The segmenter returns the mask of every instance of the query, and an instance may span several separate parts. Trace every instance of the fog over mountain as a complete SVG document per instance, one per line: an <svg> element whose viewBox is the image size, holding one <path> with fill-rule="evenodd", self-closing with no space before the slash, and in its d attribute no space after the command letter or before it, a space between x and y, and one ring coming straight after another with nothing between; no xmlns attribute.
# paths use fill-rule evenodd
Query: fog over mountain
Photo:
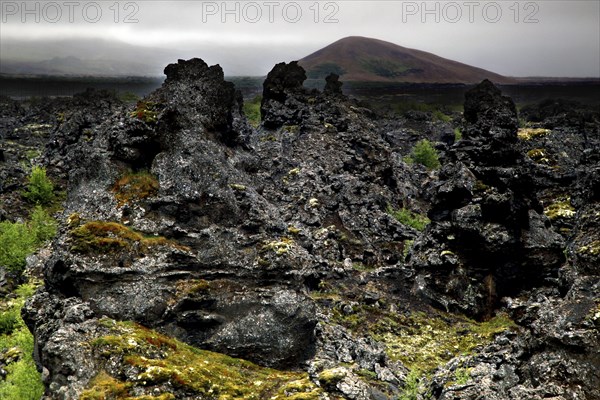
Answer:
<svg viewBox="0 0 600 400"><path fill-rule="evenodd" d="M1 12L0 71L8 73L29 71L33 73L77 73L82 69L91 74L113 74L160 75L164 65L179 58L201 57L209 63L222 65L226 75L265 75L275 62L299 59L347 36L362 36L375 38L509 76L551 76L600 77L600 2L580 0L576 1L500 2L419 2L395 1L278 2L268 7L263 2L241 2L141 1L125 3L81 2L70 11L64 3L20 2L2 2Z"/></svg>

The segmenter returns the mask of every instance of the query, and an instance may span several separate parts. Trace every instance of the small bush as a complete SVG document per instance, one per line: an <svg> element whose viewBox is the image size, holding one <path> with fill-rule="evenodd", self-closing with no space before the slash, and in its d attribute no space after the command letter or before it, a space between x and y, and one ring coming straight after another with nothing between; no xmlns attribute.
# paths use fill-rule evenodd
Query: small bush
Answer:
<svg viewBox="0 0 600 400"><path fill-rule="evenodd" d="M26 257L34 251L35 247L35 238L25 224L19 223L2 222L0 225L0 265L11 271L22 271L26 264Z"/></svg>
<svg viewBox="0 0 600 400"><path fill-rule="evenodd" d="M33 211L30 218L29 229L34 238L35 244L40 245L54 237L57 231L57 221L49 215L41 206L36 206Z"/></svg>
<svg viewBox="0 0 600 400"><path fill-rule="evenodd" d="M423 139L416 144L411 153L411 159L415 162L423 165L429 169L438 169L440 166L439 157L435 149L429 140Z"/></svg>
<svg viewBox="0 0 600 400"><path fill-rule="evenodd" d="M131 118L136 118L144 122L150 124L155 124L158 120L157 104L152 102L139 100L134 111L130 113Z"/></svg>
<svg viewBox="0 0 600 400"><path fill-rule="evenodd" d="M20 286L14 293L18 296L11 301L9 309L0 314L0 352L10 351L18 354L18 358L3 367L6 373L5 377L0 382L0 399L13 400L39 400L45 391L41 376L37 370L33 358L34 342L33 337L21 318L20 311L26 299L34 293L37 283L30 283Z"/></svg>
<svg viewBox="0 0 600 400"><path fill-rule="evenodd" d="M411 370L407 376L404 383L404 387L401 393L400 392L399 400L417 400L420 393L419 383L420 379L420 372L416 370Z"/></svg>
<svg viewBox="0 0 600 400"><path fill-rule="evenodd" d="M31 220L27 223L22 223L0 222L0 265L11 271L20 272L23 270L26 264L26 257L31 254L42 244L47 240L51 239L56 233L57 223L38 205L32 213Z"/></svg>
<svg viewBox="0 0 600 400"><path fill-rule="evenodd" d="M47 177L45 168L37 166L34 166L28 180L27 190L24 194L24 197L31 202L36 204L47 205L53 202L55 198L54 190L54 186L51 180Z"/></svg>

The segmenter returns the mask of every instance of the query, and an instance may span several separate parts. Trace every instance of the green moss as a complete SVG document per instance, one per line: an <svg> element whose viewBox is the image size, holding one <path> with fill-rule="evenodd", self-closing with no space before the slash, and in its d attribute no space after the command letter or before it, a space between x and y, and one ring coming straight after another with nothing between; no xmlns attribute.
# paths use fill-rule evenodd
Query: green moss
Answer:
<svg viewBox="0 0 600 400"><path fill-rule="evenodd" d="M318 378L319 382L324 388L329 389L335 388L335 386L347 376L347 369L340 367L329 369L323 371L319 373Z"/></svg>
<svg viewBox="0 0 600 400"><path fill-rule="evenodd" d="M415 213L405 208L397 209L392 208L389 203L385 211L399 222L403 224L411 227L419 231L423 231L427 225L431 222L426 216Z"/></svg>
<svg viewBox="0 0 600 400"><path fill-rule="evenodd" d="M125 250L130 251L135 249L142 253L144 253L157 246L169 246L187 251L188 249L178 244L163 237L145 237L140 233L116 222L96 221L86 223L71 230L70 235L72 240L71 251L82 253L91 253L102 254L113 253Z"/></svg>
<svg viewBox="0 0 600 400"><path fill-rule="evenodd" d="M471 353L477 347L491 342L496 334L517 326L506 315L501 314L486 322L476 322L463 316L444 313L436 310L430 310L428 314L421 312L416 312L406 315L393 313L373 306L355 306L353 312L347 315L334 308L332 317L333 321L342 325L353 331L371 336L385 345L389 357L394 360L400 361L409 368L427 373L458 355Z"/></svg>
<svg viewBox="0 0 600 400"><path fill-rule="evenodd" d="M559 219L572 219L576 213L574 207L572 207L570 200L570 196L564 196L559 198L553 203L544 209L544 213L549 219L553 221Z"/></svg>
<svg viewBox="0 0 600 400"><path fill-rule="evenodd" d="M120 374L113 376L101 371L83 394L82 399L89 400L103 397L93 397L107 393L111 395L106 398L140 399L153 397L134 397L133 393L149 393L165 384L189 394L194 398L217 399L280 399L317 400L322 391L310 381L307 373L279 371L258 366L250 362L220 354L198 349L133 323L121 322L105 319L101 325L108 327L108 334L93 341L90 345L106 360L121 360L129 371L134 371L132 380L124 380ZM161 399L168 399L167 394L163 393Z"/></svg>
<svg viewBox="0 0 600 400"><path fill-rule="evenodd" d="M112 190L120 206L154 196L159 192L159 182L155 176L146 171L134 172L136 173L129 172L124 175L114 184Z"/></svg>

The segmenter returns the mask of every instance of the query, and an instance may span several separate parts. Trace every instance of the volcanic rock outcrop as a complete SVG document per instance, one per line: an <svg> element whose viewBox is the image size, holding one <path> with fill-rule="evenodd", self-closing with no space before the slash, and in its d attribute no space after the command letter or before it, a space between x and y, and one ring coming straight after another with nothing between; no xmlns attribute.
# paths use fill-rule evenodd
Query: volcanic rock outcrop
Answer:
<svg viewBox="0 0 600 400"><path fill-rule="evenodd" d="M295 63L277 65L264 81L261 125L254 129L243 116L241 95L223 77L222 68L194 59L168 65L164 85L134 105L125 105L105 92L91 92L39 107L36 123L45 123L46 149L39 158L67 193L57 238L29 262L33 273L41 273L45 284L27 303L21 314L35 336L35 356L46 386L45 399L111 398L212 399L227 398L366 399L536 399L600 399L598 265L599 168L593 115L577 128L519 130L515 104L486 80L467 94L464 115L462 140L437 144L442 168L438 172L405 161L411 146L423 137L435 140L453 130L451 123L429 121L428 113L389 119L342 95L338 78L330 75L324 93L304 89L305 71ZM11 170L23 178L26 172L18 169L17 146L3 146L2 185L23 188L10 177ZM5 102L0 123L18 134L19 120L33 123L19 103ZM553 152L557 165L537 162L535 149ZM411 220L427 212L431 222L423 232ZM562 150L561 141L576 145ZM254 361L255 365L225 355Z"/></svg>
<svg viewBox="0 0 600 400"><path fill-rule="evenodd" d="M561 237L549 229L549 221L543 214L530 180L530 174L517 147L518 120L515 106L511 99L503 96L491 82L485 81L466 94L464 115L466 123L463 139L450 150L451 160L441 170L439 180L432 185L432 207L429 213L432 223L420 243L415 244L411 259L418 273L414 290L448 310L459 311L480 318L489 317L502 297L515 295L522 289L538 286L558 276L558 269L564 260L564 243Z"/></svg>

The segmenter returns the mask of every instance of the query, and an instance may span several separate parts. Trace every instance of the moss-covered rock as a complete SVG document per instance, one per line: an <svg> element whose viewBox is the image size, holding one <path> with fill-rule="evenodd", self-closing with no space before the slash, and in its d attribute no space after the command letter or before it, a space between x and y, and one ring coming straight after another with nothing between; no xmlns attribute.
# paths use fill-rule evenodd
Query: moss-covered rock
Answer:
<svg viewBox="0 0 600 400"><path fill-rule="evenodd" d="M323 390L309 380L308 374L300 372L289 372L261 367L247 361L208 351L198 349L160 334L137 324L104 319L100 322L107 328L107 334L90 343L101 358L105 360L105 367L95 378L80 398L86 400L112 398L127 399L159 399L164 400L186 396L205 399L279 399L318 400Z"/></svg>
<svg viewBox="0 0 600 400"><path fill-rule="evenodd" d="M172 241L162 237L147 237L121 224L115 222L99 221L92 221L86 223L71 230L70 234L72 241L71 250L78 253L82 253L109 254L125 250L136 250L143 253L149 251L151 248L159 246L170 246L184 250L185 248Z"/></svg>

